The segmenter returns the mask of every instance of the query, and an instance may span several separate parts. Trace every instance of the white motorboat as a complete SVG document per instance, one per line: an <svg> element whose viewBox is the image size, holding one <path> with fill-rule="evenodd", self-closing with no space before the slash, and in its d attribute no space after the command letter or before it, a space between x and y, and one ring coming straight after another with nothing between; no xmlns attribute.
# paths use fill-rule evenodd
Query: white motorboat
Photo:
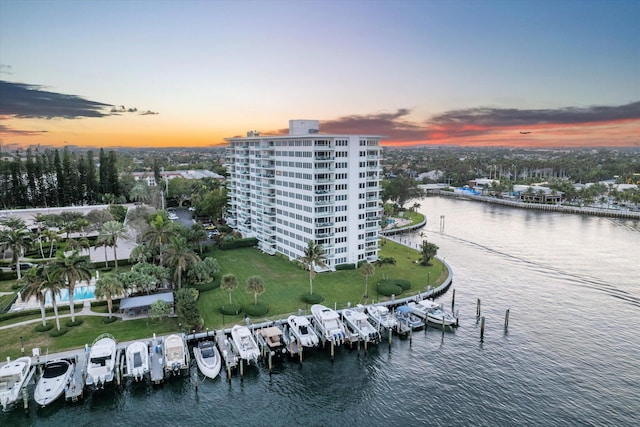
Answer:
<svg viewBox="0 0 640 427"><path fill-rule="evenodd" d="M341 345L344 341L346 337L346 331L344 326L339 317L338 312L320 304L316 304L311 307L312 315L317 326L324 339L336 345Z"/></svg>
<svg viewBox="0 0 640 427"><path fill-rule="evenodd" d="M290 315L287 320L288 322L290 335L299 342L302 347L316 347L319 343L319 339L312 327L308 319L304 316L298 316Z"/></svg>
<svg viewBox="0 0 640 427"><path fill-rule="evenodd" d="M31 369L31 358L27 357L21 357L12 361L7 357L7 363L0 368L0 403L4 411L9 409L17 400L22 398L22 389L30 379L32 374Z"/></svg>
<svg viewBox="0 0 640 427"><path fill-rule="evenodd" d="M383 328L392 329L396 327L398 323L397 319L391 313L386 306L380 305L371 305L366 307L366 311L369 317L374 325Z"/></svg>
<svg viewBox="0 0 640 427"><path fill-rule="evenodd" d="M183 338L175 334L173 334L166 337L164 341L165 369L166 374L171 373L175 375L179 374L188 367L186 360L186 352Z"/></svg>
<svg viewBox="0 0 640 427"><path fill-rule="evenodd" d="M376 343L380 342L380 335L376 329L371 324L368 319L368 316L363 312L351 309L346 309L342 312L344 321L349 329L354 333L358 335L358 339L367 342Z"/></svg>
<svg viewBox="0 0 640 427"><path fill-rule="evenodd" d="M260 355L260 351L257 344L250 331L246 326L236 325L232 328L231 333L232 339L240 358L246 360L247 362L256 361Z"/></svg>
<svg viewBox="0 0 640 427"><path fill-rule="evenodd" d="M149 360L149 349L147 343L140 341L135 341L127 346L126 351L126 375L135 379L135 381L142 381L146 375L148 375L150 369Z"/></svg>
<svg viewBox="0 0 640 427"><path fill-rule="evenodd" d="M193 348L194 355L199 369L206 377L213 379L217 377L221 368L221 357L218 349L213 341L207 341L200 341L197 346Z"/></svg>
<svg viewBox="0 0 640 427"><path fill-rule="evenodd" d="M456 326L456 320L454 316L444 311L440 305L433 301L427 299L416 302L411 302L407 304L411 308L412 312L422 319L439 326Z"/></svg>
<svg viewBox="0 0 640 427"><path fill-rule="evenodd" d="M67 360L61 359L47 362L44 367L42 375L38 381L34 393L34 400L43 407L58 399L64 392L74 372L74 365Z"/></svg>
<svg viewBox="0 0 640 427"><path fill-rule="evenodd" d="M97 337L92 344L90 351L89 360L87 366L87 374L85 382L86 386L92 386L96 388L104 388L105 385L112 382L114 378L114 371L116 359L116 343L115 339L111 334L105 333Z"/></svg>

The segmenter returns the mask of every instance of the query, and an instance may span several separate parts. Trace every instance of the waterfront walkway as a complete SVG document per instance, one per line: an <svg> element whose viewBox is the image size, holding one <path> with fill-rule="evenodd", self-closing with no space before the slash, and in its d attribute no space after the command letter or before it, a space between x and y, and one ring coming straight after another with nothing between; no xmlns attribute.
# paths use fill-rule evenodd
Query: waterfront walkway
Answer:
<svg viewBox="0 0 640 427"><path fill-rule="evenodd" d="M75 313L76 316L98 316L107 317L110 315L107 313L103 313L93 312L89 301L85 301L85 302L81 311ZM12 328L31 324L40 323L42 322L42 316L37 317L39 318L31 319L7 325L0 326L0 330ZM70 318L72 314L62 314L58 316L59 319ZM51 321L55 322L55 315L46 317L47 322ZM111 317L121 317L121 315L117 313L113 313Z"/></svg>

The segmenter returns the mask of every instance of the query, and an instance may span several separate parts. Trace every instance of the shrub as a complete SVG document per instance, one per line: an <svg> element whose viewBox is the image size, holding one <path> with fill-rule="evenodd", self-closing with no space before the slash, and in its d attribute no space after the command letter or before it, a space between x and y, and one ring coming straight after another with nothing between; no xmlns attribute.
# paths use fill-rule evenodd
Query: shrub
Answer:
<svg viewBox="0 0 640 427"><path fill-rule="evenodd" d="M115 316L111 317L105 316L103 319L103 323L106 324L110 324L116 322L118 319L119 318Z"/></svg>
<svg viewBox="0 0 640 427"><path fill-rule="evenodd" d="M34 331L37 332L46 332L52 329L53 328L53 324L47 324L43 326L44 325L40 324L34 328Z"/></svg>
<svg viewBox="0 0 640 427"><path fill-rule="evenodd" d="M69 320L66 323L65 321L65 326L69 327L70 328L79 326L83 324L83 320L79 319L75 321Z"/></svg>
<svg viewBox="0 0 640 427"><path fill-rule="evenodd" d="M406 291L411 289L411 282L407 280L401 279L395 279L394 282L397 285L401 287L403 291Z"/></svg>
<svg viewBox="0 0 640 427"><path fill-rule="evenodd" d="M199 291L200 293L208 291L219 288L220 286L220 281L216 281L214 280L210 282L202 285L194 285L193 287Z"/></svg>
<svg viewBox="0 0 640 427"><path fill-rule="evenodd" d="M57 337L61 336L67 333L68 330L65 328L61 328L60 330L54 329L49 332L49 336L54 338Z"/></svg>
<svg viewBox="0 0 640 427"><path fill-rule="evenodd" d="M255 305L253 304L248 304L244 306L243 307L244 312L248 315L253 317L258 316L263 316L268 313L268 308L265 304L261 303L259 303Z"/></svg>
<svg viewBox="0 0 640 427"><path fill-rule="evenodd" d="M19 282L12 284L11 287L12 290L18 290L22 288L23 287L23 283Z"/></svg>
<svg viewBox="0 0 640 427"><path fill-rule="evenodd" d="M236 239L222 242L219 246L222 250L238 248L247 247L252 247L258 244L258 238L244 238L242 239Z"/></svg>
<svg viewBox="0 0 640 427"><path fill-rule="evenodd" d="M308 304L317 304L323 301L323 297L321 295L317 294L303 294L302 299L302 301Z"/></svg>
<svg viewBox="0 0 640 427"><path fill-rule="evenodd" d="M235 304L227 304L229 305L225 305L221 306L219 310L222 314L227 315L237 315L241 313L242 309L241 305Z"/></svg>
<svg viewBox="0 0 640 427"><path fill-rule="evenodd" d="M356 269L356 265L352 263L348 263L350 264L342 264L336 265L335 269L336 271L343 270L351 270Z"/></svg>
<svg viewBox="0 0 640 427"><path fill-rule="evenodd" d="M396 296L400 295L403 291L401 287L389 281L384 281L377 284L377 292L382 295L387 296L396 295Z"/></svg>

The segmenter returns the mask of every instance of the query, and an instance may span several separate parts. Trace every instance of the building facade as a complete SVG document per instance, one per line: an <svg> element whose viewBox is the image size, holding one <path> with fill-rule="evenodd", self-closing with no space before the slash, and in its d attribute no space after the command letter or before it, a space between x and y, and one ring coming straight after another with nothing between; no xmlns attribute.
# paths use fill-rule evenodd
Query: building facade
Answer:
<svg viewBox="0 0 640 427"><path fill-rule="evenodd" d="M378 259L378 243L382 210L380 181L381 171L381 156L380 137L371 135L352 135L320 134L318 120L289 120L289 135L262 136L256 131L248 132L246 137L228 138L227 159L229 206L227 212L228 225L247 237L258 238L260 250L270 254L281 253L294 260L302 257L310 239L321 245L326 253L325 265L332 271L338 265L367 261L372 262Z"/></svg>

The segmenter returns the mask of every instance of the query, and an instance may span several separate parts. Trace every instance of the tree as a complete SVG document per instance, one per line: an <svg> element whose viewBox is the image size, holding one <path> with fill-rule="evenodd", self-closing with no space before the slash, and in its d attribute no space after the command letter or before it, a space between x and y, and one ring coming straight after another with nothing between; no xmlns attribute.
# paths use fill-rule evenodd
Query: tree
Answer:
<svg viewBox="0 0 640 427"><path fill-rule="evenodd" d="M315 267L316 265L322 268L326 268L326 264L323 262L326 258L326 253L320 244L316 244L313 240L309 240L307 246L304 250L304 256L299 259L306 265L309 272L310 294L313 294L313 277L315 273Z"/></svg>
<svg viewBox="0 0 640 427"><path fill-rule="evenodd" d="M439 247L433 243L429 243L427 240L423 240L421 248L422 264L426 266L430 265L430 260L437 255L437 250L438 252Z"/></svg>
<svg viewBox="0 0 640 427"><path fill-rule="evenodd" d="M115 272L117 273L118 269L117 250L117 243L118 239L122 238L124 239L128 237L128 232L127 228L124 224L114 220L110 221L107 221L102 227L100 234L101 237L106 236L108 240L113 248L113 252L115 265Z"/></svg>
<svg viewBox="0 0 640 427"><path fill-rule="evenodd" d="M8 221L4 221L3 224L7 227L12 227L7 229L0 231L0 247L4 250L9 249L12 253L12 261L16 266L17 276L19 280L21 277L21 272L19 260L23 255L32 245L32 238L31 234L22 221L22 226L18 223L12 223Z"/></svg>
<svg viewBox="0 0 640 427"><path fill-rule="evenodd" d="M59 332L60 330L60 326L57 303L56 299L61 293L61 291L65 286L64 282L62 278L57 276L46 266L43 272L43 282L42 287L51 294L51 300L54 311L54 314L56 322L56 327ZM71 311L73 317L73 307Z"/></svg>
<svg viewBox="0 0 640 427"><path fill-rule="evenodd" d="M21 292L21 296L24 302L32 297L35 297L39 304L42 318L42 325L46 326L45 304L46 298L45 299L46 286L45 288L46 280L45 271L43 266L38 266L40 267L30 269L20 280L25 286Z"/></svg>
<svg viewBox="0 0 640 427"><path fill-rule="evenodd" d="M97 298L106 298L108 307L109 317L110 319L112 316L112 301L113 297L122 295L124 291L124 288L122 283L116 275L110 274L106 274L99 278L96 282L94 293Z"/></svg>
<svg viewBox="0 0 640 427"><path fill-rule="evenodd" d="M87 259L80 256L78 251L74 251L67 255L63 251L58 251L55 258L51 264L52 274L58 279L67 283L69 294L69 302L72 322L75 322L75 317L73 296L76 283L83 280L90 280L91 276L91 270L90 265Z"/></svg>
<svg viewBox="0 0 640 427"><path fill-rule="evenodd" d="M220 287L229 293L229 301L231 305L232 303L231 294L234 289L238 286L238 281L235 275L233 274L225 274L222 278Z"/></svg>
<svg viewBox="0 0 640 427"><path fill-rule="evenodd" d="M417 181L409 177L403 176L399 176L393 179L383 181L383 191L382 195L383 201L391 200L398 204L402 209L408 200L421 197L424 195L424 191L419 186Z"/></svg>
<svg viewBox="0 0 640 427"><path fill-rule="evenodd" d="M149 246L144 244L141 244L134 247L130 254L129 261L137 263L146 263L153 259L153 253Z"/></svg>
<svg viewBox="0 0 640 427"><path fill-rule="evenodd" d="M259 276L252 276L247 279L247 291L254 294L254 305L257 305L257 296L261 294L265 291L265 287L264 280Z"/></svg>
<svg viewBox="0 0 640 427"><path fill-rule="evenodd" d="M375 269L374 265L367 262L365 262L359 267L363 276L365 277L365 292L364 297L368 299L368 278L374 274L375 273Z"/></svg>
<svg viewBox="0 0 640 427"><path fill-rule="evenodd" d="M172 222L162 216L159 213L150 223L149 229L145 231L142 237L142 241L147 244L152 248L158 249L160 255L159 260L160 265L163 265L163 251L165 246L169 241L171 237L176 235Z"/></svg>
<svg viewBox="0 0 640 427"><path fill-rule="evenodd" d="M189 269L188 273L188 277L192 283L199 284L203 284L212 281L214 274L219 271L219 266L217 260L210 257L208 257L203 260L196 263Z"/></svg>
<svg viewBox="0 0 640 427"><path fill-rule="evenodd" d="M150 315L152 319L157 320L167 316L170 313L171 307L170 303L162 300L157 300L151 304Z"/></svg>
<svg viewBox="0 0 640 427"><path fill-rule="evenodd" d="M176 293L176 309L179 322L186 326L189 329L198 329L201 327L202 323L197 303L198 291L192 288L185 288L183 289L179 289Z"/></svg>
<svg viewBox="0 0 640 427"><path fill-rule="evenodd" d="M129 195L130 199L140 203L144 203L148 202L150 196L149 192L149 188L145 181L140 181L130 189Z"/></svg>
<svg viewBox="0 0 640 427"><path fill-rule="evenodd" d="M377 260L376 263L380 268L384 267L386 265L388 266L392 265L396 265L396 259L392 257L385 257ZM387 277L386 277L388 280L388 273L389 267L387 269ZM383 279L385 279L384 274L383 272Z"/></svg>
<svg viewBox="0 0 640 427"><path fill-rule="evenodd" d="M192 265L198 262L199 260L198 256L196 255L183 237L172 237L166 251L166 260L167 264L175 269L174 277L177 282L177 288L181 289L181 283L182 273L188 269Z"/></svg>

